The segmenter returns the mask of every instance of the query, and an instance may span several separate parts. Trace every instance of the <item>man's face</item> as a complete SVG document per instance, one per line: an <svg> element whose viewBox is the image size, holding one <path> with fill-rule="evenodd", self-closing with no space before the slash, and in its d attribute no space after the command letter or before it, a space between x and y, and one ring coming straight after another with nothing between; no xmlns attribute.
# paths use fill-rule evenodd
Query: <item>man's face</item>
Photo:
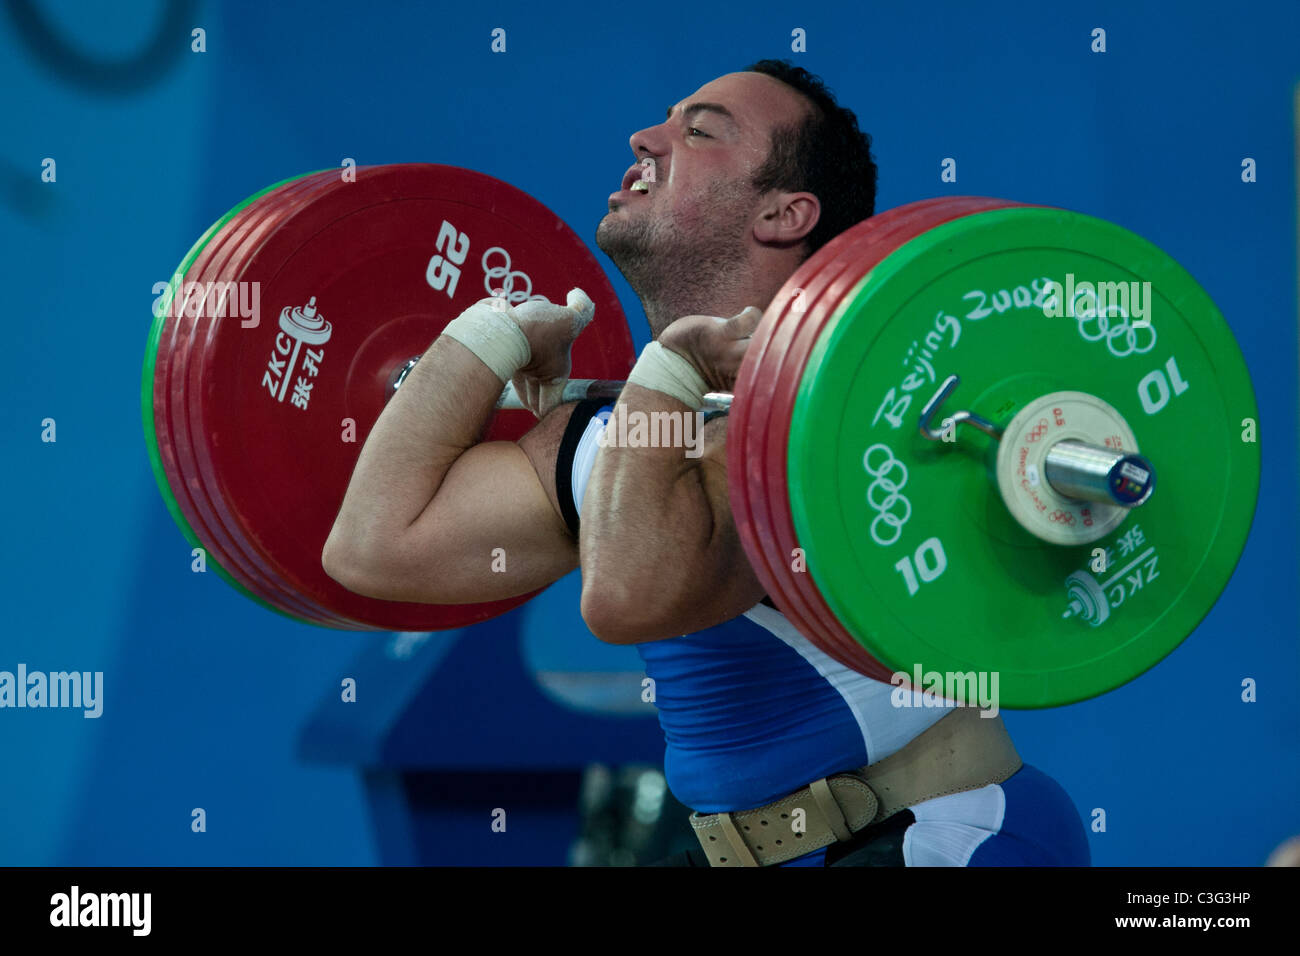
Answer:
<svg viewBox="0 0 1300 956"><path fill-rule="evenodd" d="M768 156L773 128L801 121L809 107L800 95L779 81L762 74L745 72L721 76L671 107L664 123L638 131L629 139L638 163L625 172L620 190L609 196L609 211L597 229L596 244L612 258L639 295L653 295L669 270L696 272L697 267L723 268L744 260L760 198L750 183ZM654 160L653 175L643 192L630 187L644 177L642 159Z"/></svg>

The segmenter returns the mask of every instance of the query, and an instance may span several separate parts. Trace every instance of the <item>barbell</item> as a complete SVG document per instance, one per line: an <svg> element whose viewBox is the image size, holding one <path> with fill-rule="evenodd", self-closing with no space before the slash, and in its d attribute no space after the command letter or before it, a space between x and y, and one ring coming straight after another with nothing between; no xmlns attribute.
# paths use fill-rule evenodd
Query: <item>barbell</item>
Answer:
<svg viewBox="0 0 1300 956"><path fill-rule="evenodd" d="M1052 706L1092 697L1134 678L1171 652L1206 615L1231 577L1253 519L1260 467L1255 398L1239 348L1211 298L1159 248L1116 225L1069 211L972 196L915 202L880 214L837 236L802 265L768 305L730 395L709 395L710 407L730 409L727 449L732 512L746 553L770 597L808 640L839 662L881 680L894 673L997 671L1003 707ZM158 487L180 529L230 584L267 607L298 620L336 628L424 631L464 626L503 613L533 596L457 606L378 601L348 592L324 573L319 559L366 434L415 357L464 308L487 296L562 300L569 287L582 287L596 304L596 318L573 346L574 370L564 398L616 397L635 357L628 328L609 280L581 240L537 200L489 176L448 166L412 164L359 169L353 183L331 170L277 183L230 210L193 245L155 306L141 386L145 432ZM484 438L516 440L534 423L508 387Z"/></svg>

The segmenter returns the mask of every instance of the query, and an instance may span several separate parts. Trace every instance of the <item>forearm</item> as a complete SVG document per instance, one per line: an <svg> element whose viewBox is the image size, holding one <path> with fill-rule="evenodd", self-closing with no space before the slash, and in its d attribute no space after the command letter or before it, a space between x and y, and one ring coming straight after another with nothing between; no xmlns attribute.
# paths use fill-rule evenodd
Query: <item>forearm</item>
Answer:
<svg viewBox="0 0 1300 956"><path fill-rule="evenodd" d="M492 415L503 386L501 379L461 343L443 335L431 344L379 416L362 449L331 537L338 536L363 549L367 543L394 541L414 523L433 498L456 459L477 442Z"/></svg>
<svg viewBox="0 0 1300 956"><path fill-rule="evenodd" d="M674 619L711 586L707 569L718 567L726 544L716 532L719 526L705 470L717 465L701 457L687 457L687 447L628 447L611 444L598 451L585 496L579 534L584 575L607 606L632 610L642 608L665 619ZM683 421L681 435L699 443L702 439L695 428L696 414L686 404L666 394L630 384L623 389L618 404L625 407L629 418L664 411ZM608 430L622 413L616 405Z"/></svg>

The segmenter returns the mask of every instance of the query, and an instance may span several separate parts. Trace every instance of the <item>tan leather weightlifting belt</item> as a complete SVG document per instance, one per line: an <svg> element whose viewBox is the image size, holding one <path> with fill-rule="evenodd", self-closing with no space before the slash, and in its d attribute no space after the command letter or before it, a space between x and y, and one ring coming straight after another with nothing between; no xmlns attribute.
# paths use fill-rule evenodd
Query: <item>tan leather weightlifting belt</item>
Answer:
<svg viewBox="0 0 1300 956"><path fill-rule="evenodd" d="M978 709L957 707L897 752L876 763L852 771L823 778L778 801L756 809L739 812L691 816L691 823L711 866L765 866L780 863L851 838L854 833L888 818L904 808L938 797L1006 781L1023 765L1000 717L982 718ZM801 810L802 833L797 833L795 810Z"/></svg>

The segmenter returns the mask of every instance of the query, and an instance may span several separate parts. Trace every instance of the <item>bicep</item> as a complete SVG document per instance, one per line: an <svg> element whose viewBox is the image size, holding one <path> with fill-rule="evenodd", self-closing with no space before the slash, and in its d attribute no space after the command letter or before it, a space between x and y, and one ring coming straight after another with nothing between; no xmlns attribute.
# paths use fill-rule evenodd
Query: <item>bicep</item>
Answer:
<svg viewBox="0 0 1300 956"><path fill-rule="evenodd" d="M404 534L394 553L394 568L399 569L394 585L401 593L388 599L448 603L475 603L528 593L550 584L578 566L578 545L561 517L556 498L554 471L560 440L574 407L570 405L555 409L518 442L484 442L465 451L449 469L437 493Z"/></svg>

